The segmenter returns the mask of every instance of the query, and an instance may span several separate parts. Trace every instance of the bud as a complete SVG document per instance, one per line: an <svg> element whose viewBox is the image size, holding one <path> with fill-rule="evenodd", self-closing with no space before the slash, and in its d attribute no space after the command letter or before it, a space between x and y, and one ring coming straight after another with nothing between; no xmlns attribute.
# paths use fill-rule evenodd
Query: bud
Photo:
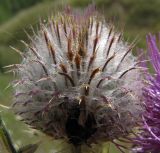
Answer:
<svg viewBox="0 0 160 153"><path fill-rule="evenodd" d="M68 8L66 12L58 15L53 19L51 17L46 25L41 23L39 32L31 38L31 44L24 43L26 47L26 52L21 54L23 58L22 64L17 65L13 65L18 68L15 70L18 75L18 80L14 82L13 86L15 91L13 108L17 114L21 116L24 122L28 124L33 128L37 129L56 139L64 139L75 146L80 146L83 144L91 145L101 142L113 142L121 151L123 147L115 141L121 138L127 138L135 126L141 111L141 92L142 84L141 69L138 65L137 58L132 55L133 44L130 45L122 40L122 34L115 31L114 26L107 23L104 19L94 12L94 8L92 5L82 13L76 12L74 13Z"/></svg>

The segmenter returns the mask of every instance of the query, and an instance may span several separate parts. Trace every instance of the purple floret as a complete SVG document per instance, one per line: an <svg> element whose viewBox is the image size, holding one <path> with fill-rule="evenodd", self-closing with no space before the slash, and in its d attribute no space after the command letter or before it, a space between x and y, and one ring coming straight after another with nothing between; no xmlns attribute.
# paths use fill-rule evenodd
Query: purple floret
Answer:
<svg viewBox="0 0 160 153"><path fill-rule="evenodd" d="M144 105L146 109L142 116L142 127L140 128L140 132L138 133L136 138L135 141L136 146L133 150L137 153L160 153L160 50L158 47L157 43L156 36L150 34L147 37L148 52L150 63L152 66L154 70L154 74L146 73L146 79L147 85L143 90L145 101Z"/></svg>

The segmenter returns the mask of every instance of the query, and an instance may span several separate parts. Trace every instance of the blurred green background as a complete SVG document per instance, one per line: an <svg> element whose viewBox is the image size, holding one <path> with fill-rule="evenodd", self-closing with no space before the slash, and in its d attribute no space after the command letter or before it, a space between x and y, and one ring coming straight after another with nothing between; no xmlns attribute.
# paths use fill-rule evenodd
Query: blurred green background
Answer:
<svg viewBox="0 0 160 153"><path fill-rule="evenodd" d="M9 85L9 82L13 79L13 75L5 73L4 66L15 63L19 63L21 59L18 54L13 51L9 46L13 46L21 50L24 50L23 46L21 45L20 40L24 40L28 41L24 30L31 34L31 26L38 30L38 24L40 19L46 20L48 15L54 14L57 12L63 10L65 5L68 4L75 8L84 8L93 1L96 5L98 10L105 16L107 20L112 21L116 25L117 29L124 29L124 36L125 40L131 42L136 39L137 44L135 50L142 47L146 49L145 41L145 37L149 32L154 33L159 32L160 28L160 0L93 0L29 0L0 0L0 103L5 105L10 106L12 99L12 89ZM22 123L16 120L12 113L10 111L0 107L0 110L6 124L17 147L21 145L27 144L32 142L36 142L40 139L47 139L41 135L40 137L38 133L30 134L28 128ZM36 152L41 153L47 152L52 147L52 143L46 143L42 142L42 147ZM114 147L111 147L110 153L118 153ZM62 145L62 143L58 144L56 142L55 146Z"/></svg>

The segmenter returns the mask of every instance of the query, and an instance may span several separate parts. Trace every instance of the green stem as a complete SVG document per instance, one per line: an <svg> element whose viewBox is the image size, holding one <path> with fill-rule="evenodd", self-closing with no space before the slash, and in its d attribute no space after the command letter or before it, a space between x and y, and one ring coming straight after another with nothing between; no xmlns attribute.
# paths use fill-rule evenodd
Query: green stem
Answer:
<svg viewBox="0 0 160 153"><path fill-rule="evenodd" d="M72 152L75 153L82 153L81 150L81 145L77 145L79 146L73 146Z"/></svg>

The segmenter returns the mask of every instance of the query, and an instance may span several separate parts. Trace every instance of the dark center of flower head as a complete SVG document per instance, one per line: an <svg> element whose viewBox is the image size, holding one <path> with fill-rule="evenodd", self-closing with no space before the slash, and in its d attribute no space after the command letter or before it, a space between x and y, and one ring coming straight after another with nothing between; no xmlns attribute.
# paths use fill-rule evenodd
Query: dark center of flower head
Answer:
<svg viewBox="0 0 160 153"><path fill-rule="evenodd" d="M81 112L82 111L83 111L78 104L76 104L71 108L66 124L66 132L68 136L70 142L74 145L79 145L83 143L87 143L86 142L97 130L95 124L96 126L96 123L93 113L89 113L86 117L86 119L84 123L84 125L82 125L79 123L79 119Z"/></svg>

